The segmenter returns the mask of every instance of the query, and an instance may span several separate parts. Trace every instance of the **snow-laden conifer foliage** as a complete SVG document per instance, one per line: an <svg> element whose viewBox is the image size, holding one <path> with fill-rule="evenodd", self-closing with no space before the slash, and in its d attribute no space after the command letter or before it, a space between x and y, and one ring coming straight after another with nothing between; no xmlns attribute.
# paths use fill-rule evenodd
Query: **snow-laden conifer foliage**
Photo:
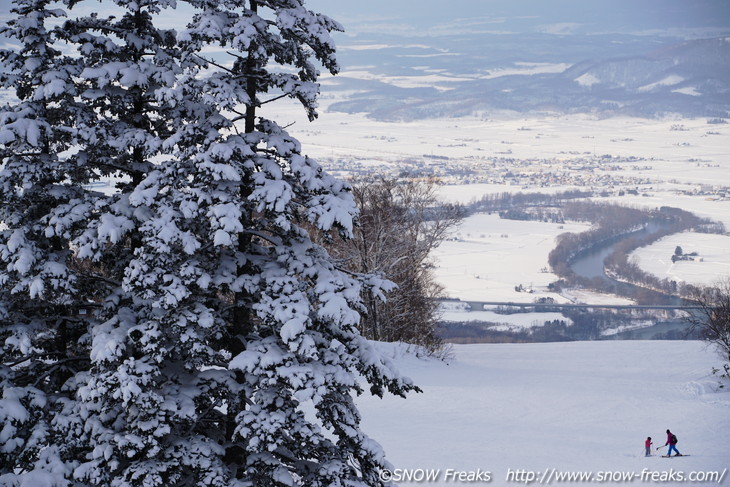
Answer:
<svg viewBox="0 0 730 487"><path fill-rule="evenodd" d="M0 415L0 486L269 486L380 485L377 473L387 463L379 446L362 432L352 394L363 392L404 394L415 389L356 332L363 288L379 294L387 284L375 276L347 274L309 236L307 228L350 237L356 215L350 189L324 172L276 122L264 118L266 104L284 96L299 100L311 119L316 116L318 66L337 72L330 32L341 28L335 21L306 9L300 0L190 0L184 4L188 23L175 31L157 27L176 6L175 0L121 0L98 2L15 0L12 19L1 29L14 48L1 51L0 85L12 91L17 100L0 111L0 343L2 347ZM112 179L114 187L102 192L95 183Z"/></svg>

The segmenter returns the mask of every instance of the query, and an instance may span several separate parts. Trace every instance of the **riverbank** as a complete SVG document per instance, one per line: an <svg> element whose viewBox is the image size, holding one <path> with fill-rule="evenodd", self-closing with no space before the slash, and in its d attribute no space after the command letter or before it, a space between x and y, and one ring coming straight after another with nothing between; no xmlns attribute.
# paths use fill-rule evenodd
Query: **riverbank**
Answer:
<svg viewBox="0 0 730 487"><path fill-rule="evenodd" d="M525 305L483 308L472 303L448 302L442 304L442 317L438 331L443 340L450 343L529 343L592 340L634 339L643 340L681 340L697 338L696 333L690 333L689 325L685 319L687 311L668 309L656 309L625 306L578 306L570 308L563 305L539 307Z"/></svg>
<svg viewBox="0 0 730 487"><path fill-rule="evenodd" d="M652 217L640 229L607 237L592 247L576 253L577 257L571 264L576 281L595 285L592 292L586 288L552 285L559 277L544 267L536 274L540 258L546 259L546 245L559 245L567 241L580 242L574 235L581 235L596 229L583 225L501 219L494 215L476 214L467 218L452 239L442 245L437 251L445 253L436 262L435 275L439 281L451 284L448 291L458 290L450 296L459 299L456 308L445 309L440 333L445 340L471 343L478 342L520 342L638 338L686 338L683 314L636 309L609 309L617 305L636 304L636 296L641 297L653 304L681 305L681 300L664 296L661 301L640 287L618 282L605 274L603 260L627 241L640 241L658 232L676 228L676 223L654 213L634 212L634 222L641 220L637 217ZM545 308L530 310L507 307L503 309L484 308L480 303L487 302L535 302L560 304L586 302L597 306L591 309L554 310ZM490 255L488 262L495 264L495 256L501 257L498 265L486 266L476 257ZM531 263L532 275L521 272L527 262ZM618 298L618 293L635 299ZM487 227L493 233L485 233ZM472 307L466 303L478 303Z"/></svg>
<svg viewBox="0 0 730 487"><path fill-rule="evenodd" d="M681 297L666 293L664 289L657 287L652 287L651 283L646 282L643 286L641 281L634 282L627 279L616 270L620 269L625 271L628 264L626 248L636 246L641 242L652 241L658 239L668 231L672 231L675 226L667 223L652 221L642 228L614 237L580 253L569 265L575 275L574 279L577 283L590 285L597 291L602 291L621 296L635 301L639 304L658 304L679 306L683 304ZM623 264L606 265L606 261L615 262L619 261Z"/></svg>
<svg viewBox="0 0 730 487"><path fill-rule="evenodd" d="M525 342L614 339L687 339L687 325L684 313L674 310L647 310L637 306L621 309L620 304L683 306L683 301L636 273L627 257L630 251L666 235L684 230L713 224L681 209L666 207L648 210L582 201L549 208L554 221L536 221L523 218L546 214L542 208L520 210L521 220L508 220L494 215L476 214L468 216L451 239L436 250L435 277L446 288L448 296L459 300L461 309L444 310L440 334L445 340L464 343L489 342ZM521 303L589 303L589 308L578 308L484 307L484 302ZM551 267L539 267L546 257ZM580 220L593 224L574 223Z"/></svg>
<svg viewBox="0 0 730 487"><path fill-rule="evenodd" d="M628 256L633 250L651 243L665 236L692 229L703 229L707 231L722 231L723 226L701 218L678 208L662 207L653 211L594 203L569 203L563 211L582 212L592 216L596 226L589 231L581 234L571 234L561 235L558 245L550 252L549 259L552 270L562 278L554 286L561 287L565 285L582 286L634 299L640 304L681 304L680 296L687 293L675 282L661 282L645 273L633 262L629 261ZM641 225L642 229L636 230L637 225Z"/></svg>

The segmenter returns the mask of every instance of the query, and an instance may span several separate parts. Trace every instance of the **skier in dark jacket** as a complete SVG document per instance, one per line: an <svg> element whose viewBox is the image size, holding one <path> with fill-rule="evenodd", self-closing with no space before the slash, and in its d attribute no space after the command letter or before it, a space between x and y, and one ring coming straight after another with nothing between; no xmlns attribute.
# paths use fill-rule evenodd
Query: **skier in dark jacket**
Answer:
<svg viewBox="0 0 730 487"><path fill-rule="evenodd" d="M676 456L681 456L681 453L677 450L676 445L677 442L675 434L674 436L669 429L666 430L667 436L667 441L664 446L669 445L669 450L668 448L667 456L671 456L672 452L672 451L676 452Z"/></svg>

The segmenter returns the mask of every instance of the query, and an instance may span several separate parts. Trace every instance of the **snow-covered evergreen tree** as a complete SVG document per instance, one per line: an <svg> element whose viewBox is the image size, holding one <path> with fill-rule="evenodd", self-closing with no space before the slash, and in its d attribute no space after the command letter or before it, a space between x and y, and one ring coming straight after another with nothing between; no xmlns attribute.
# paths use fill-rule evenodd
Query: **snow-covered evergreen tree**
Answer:
<svg viewBox="0 0 730 487"><path fill-rule="evenodd" d="M3 30L20 48L2 50L1 86L13 90L17 100L0 112L1 169L0 174L0 382L0 485L47 486L268 486L381 485L377 472L388 465L379 446L361 431L353 395L361 392L405 394L416 388L392 368L357 331L363 288L377 294L388 285L376 276L354 275L339 269L324 249L312 242L306 227L348 238L357 213L348 187L325 173L277 123L261 117L265 104L286 96L300 101L310 118L316 117L317 62L333 73L337 71L330 31L341 28L333 20L305 9L301 0L189 0L190 23L178 31L160 29L158 21L177 5L174 0L117 0L96 5L99 14L79 14L77 1L15 0L14 17ZM94 183L113 180L107 191ZM226 56L207 57L216 49Z"/></svg>

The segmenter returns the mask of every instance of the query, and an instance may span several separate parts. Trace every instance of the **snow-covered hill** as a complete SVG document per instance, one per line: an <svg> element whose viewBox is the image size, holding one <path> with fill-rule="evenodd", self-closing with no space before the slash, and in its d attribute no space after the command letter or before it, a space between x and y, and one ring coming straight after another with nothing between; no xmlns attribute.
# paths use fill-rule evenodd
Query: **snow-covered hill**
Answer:
<svg viewBox="0 0 730 487"><path fill-rule="evenodd" d="M367 43L344 46L342 58L345 69L328 89L347 92L347 98L331 105L329 109L353 113L364 113L381 120L412 120L449 116L465 116L504 110L525 113L598 113L611 116L622 115L649 117L682 114L686 116L727 117L730 44L727 37L695 40L657 39L658 48L653 42L622 36L608 38L587 36L567 41L558 35L538 34L533 37L470 33L435 47L430 38L418 38L416 46L391 38L388 48L368 38ZM521 57L535 45L551 46L529 58ZM484 45L504 54L495 58L484 58ZM615 42L624 49L601 54L605 44ZM573 47L588 44L594 47L591 52L576 51Z"/></svg>
<svg viewBox="0 0 730 487"><path fill-rule="evenodd" d="M730 467L730 391L718 392L718 380L710 374L711 366L721 363L716 353L701 342L624 341L620 342L576 342L570 343L462 345L453 347L454 358L449 364L405 355L396 345L380 345L425 392L404 399L361 397L358 401L363 417L364 430L383 445L391 462L405 474L413 469L440 469L435 480L422 485L462 485L466 483L445 475L447 470L491 473L491 486L509 485L508 474L515 480L518 470L556 475L562 472L611 473L636 473L635 483L639 483L642 472L677 472L721 472ZM665 444L667 427L679 437L678 450L689 457L676 458L644 457L643 444L648 435L653 438L655 447ZM717 485L696 481L693 485Z"/></svg>

